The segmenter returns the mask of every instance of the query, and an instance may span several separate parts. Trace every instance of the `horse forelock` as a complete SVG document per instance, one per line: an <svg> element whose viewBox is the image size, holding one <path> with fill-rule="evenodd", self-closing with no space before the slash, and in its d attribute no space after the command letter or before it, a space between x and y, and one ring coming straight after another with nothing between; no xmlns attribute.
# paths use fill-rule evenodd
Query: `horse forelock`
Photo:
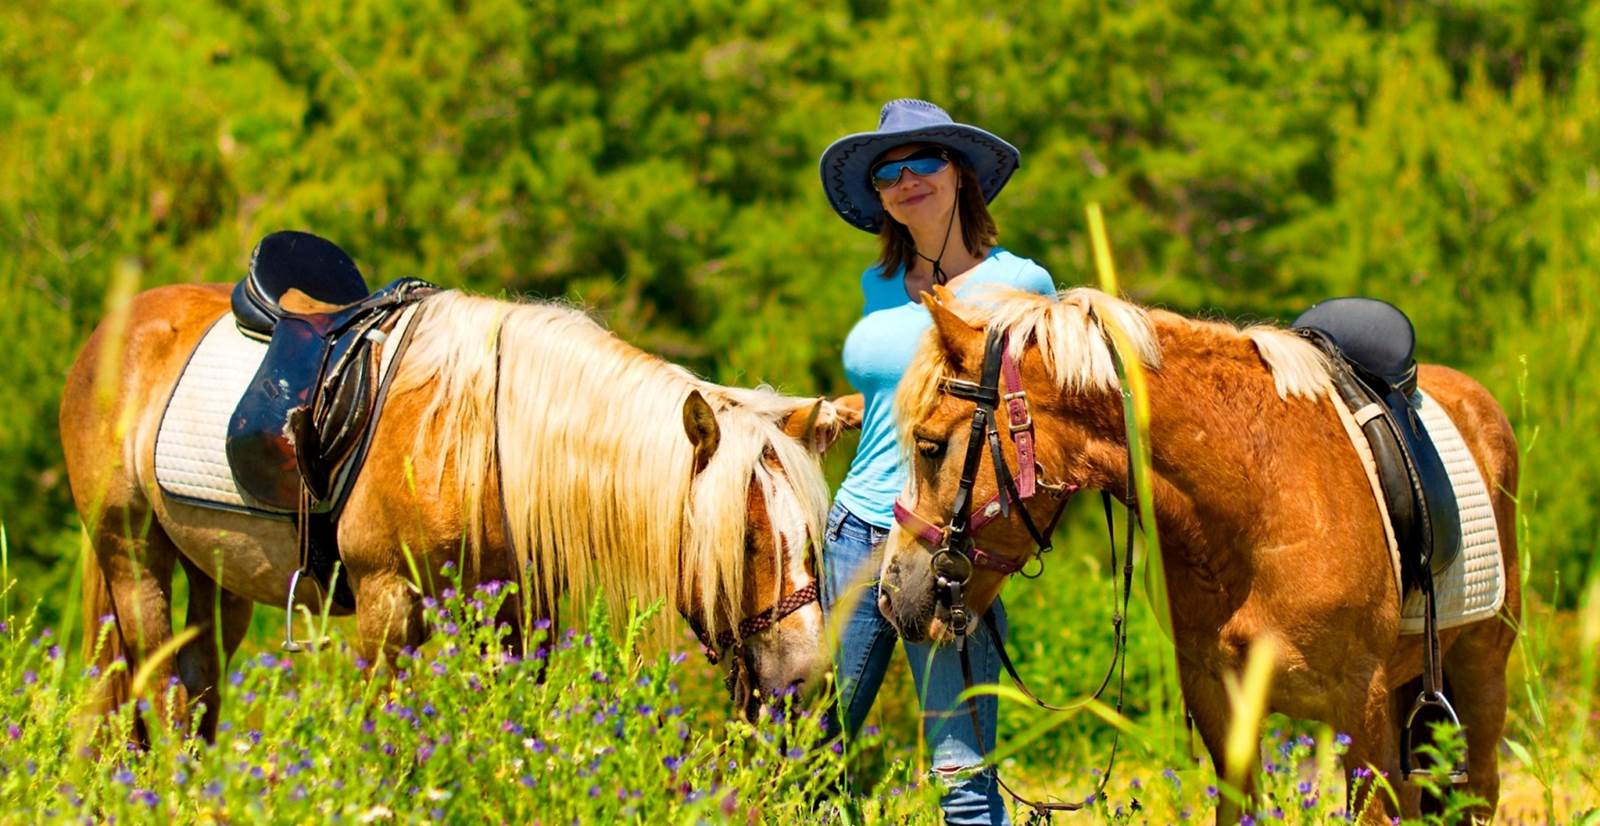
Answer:
<svg viewBox="0 0 1600 826"><path fill-rule="evenodd" d="M620 610L629 596L700 593L702 617L727 617L738 610L744 582L744 554L750 484L759 485L780 540L803 530L817 538L828 497L817 458L779 428L782 413L813 401L712 384L621 341L575 307L545 303L513 303L447 291L429 299L412 348L403 362L395 387L426 387L433 395L424 420L462 427L467 433L419 426L417 456L452 450L462 492L477 491L497 466L510 539L540 606L565 592L582 604L600 592ZM720 432L717 450L701 473L692 475L693 449L683 429L682 406L693 389L712 399ZM446 445L423 445L428 432L454 434ZM762 462L768 446L778 455L780 474ZM481 496L463 513L483 517Z"/></svg>

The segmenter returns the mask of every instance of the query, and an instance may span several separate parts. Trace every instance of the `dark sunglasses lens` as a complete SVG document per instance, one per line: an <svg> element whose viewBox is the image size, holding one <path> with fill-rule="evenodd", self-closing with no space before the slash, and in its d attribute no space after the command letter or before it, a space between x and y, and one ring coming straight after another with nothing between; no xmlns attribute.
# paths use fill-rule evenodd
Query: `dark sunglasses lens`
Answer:
<svg viewBox="0 0 1600 826"><path fill-rule="evenodd" d="M873 171L872 182L877 189L887 189L895 185L901 178L903 170L910 170L914 175L927 176L939 172L948 164L948 160L940 156L934 157L916 157L883 163Z"/></svg>

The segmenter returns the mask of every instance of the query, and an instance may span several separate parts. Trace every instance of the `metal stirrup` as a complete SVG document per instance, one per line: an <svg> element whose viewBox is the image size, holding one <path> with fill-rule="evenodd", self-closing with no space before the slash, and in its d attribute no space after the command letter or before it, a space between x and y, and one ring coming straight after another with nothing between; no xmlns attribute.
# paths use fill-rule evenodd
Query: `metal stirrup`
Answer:
<svg viewBox="0 0 1600 826"><path fill-rule="evenodd" d="M295 599L298 585L303 574L307 572L306 568L300 567L290 577L286 607L285 639L281 647L283 651L294 653L316 650L326 641L322 638L310 637L296 640L293 633L293 625L295 605Z"/></svg>

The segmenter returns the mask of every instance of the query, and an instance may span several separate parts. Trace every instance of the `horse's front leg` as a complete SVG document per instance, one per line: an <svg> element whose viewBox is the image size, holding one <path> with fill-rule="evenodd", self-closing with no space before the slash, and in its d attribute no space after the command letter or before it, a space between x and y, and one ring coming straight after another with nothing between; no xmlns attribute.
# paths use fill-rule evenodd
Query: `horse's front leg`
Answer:
<svg viewBox="0 0 1600 826"><path fill-rule="evenodd" d="M1351 743L1343 758L1349 810L1360 817L1360 823L1385 824L1389 822L1394 802L1384 784L1400 796L1401 809L1415 815L1417 810L1415 790L1400 777L1399 730L1400 710L1396 709L1398 695L1389 688L1387 671L1376 667L1363 685L1357 686L1345 703L1339 719L1331 721L1338 729L1351 735Z"/></svg>
<svg viewBox="0 0 1600 826"><path fill-rule="evenodd" d="M391 572L380 572L359 576L352 572L357 608L358 652L372 669L385 662L392 668L400 651L408 647L414 650L424 642L427 636L421 598L408 579Z"/></svg>
<svg viewBox="0 0 1600 826"><path fill-rule="evenodd" d="M1227 779L1226 745L1233 719L1231 706L1224 683L1202 667L1180 660L1180 684L1185 704L1212 762L1219 781L1217 820L1218 826L1237 824L1248 805L1255 797L1255 750L1251 751L1250 764L1242 768L1242 777ZM1230 779L1236 784L1231 790L1224 786ZM1252 740L1259 741L1259 722ZM1241 796L1246 806L1240 807Z"/></svg>

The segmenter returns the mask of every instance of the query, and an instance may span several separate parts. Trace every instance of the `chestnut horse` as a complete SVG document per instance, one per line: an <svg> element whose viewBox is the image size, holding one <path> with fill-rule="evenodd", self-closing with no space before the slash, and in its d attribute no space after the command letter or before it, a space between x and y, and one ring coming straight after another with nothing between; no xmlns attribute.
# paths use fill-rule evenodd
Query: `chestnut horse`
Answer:
<svg viewBox="0 0 1600 826"><path fill-rule="evenodd" d="M664 598L712 638L815 582L810 550L819 537L829 495L817 455L852 414L825 401L717 386L626 344L573 308L549 304L508 302L443 290L421 300L411 336L337 527L343 570L355 596L359 654L372 664L423 641L422 598L445 586L444 565L455 560L467 587L490 580L527 581L531 598L521 612L508 599L501 616L519 641L523 614L553 619L559 597L585 602L598 591L618 605ZM164 409L196 343L230 307L227 285L173 285L145 291L100 323L68 374L60 416L61 436L74 497L93 552L84 554L85 653L103 668L126 656L127 668L110 674L103 706L124 703L140 665L173 637L170 600L174 565L183 565L191 588L186 624L203 632L152 663L150 699L161 719L182 719L191 703L206 700L199 731L209 738L218 720L218 675L243 638L254 603L283 606L300 557L293 522L189 504L165 493L155 480L155 440ZM820 606L812 600L739 645L745 699L802 685L825 667ZM300 587L297 601L318 612L317 589ZM175 708L163 701L174 676ZM109 645L95 645L107 620Z"/></svg>
<svg viewBox="0 0 1600 826"><path fill-rule="evenodd" d="M1346 769L1369 766L1400 779L1399 716L1411 699L1403 687L1422 673L1422 637L1400 635L1401 605L1381 517L1361 464L1330 399L1329 367L1320 351L1295 333L1266 327L1244 329L1141 308L1086 287L1053 298L1007 293L980 304L955 305L948 291L936 288L936 296L923 296L935 324L897 392L897 411L913 469L909 505L919 517L943 522L956 500L975 404L945 392L941 379L978 380L987 333L1005 333L1031 408L1040 483L1106 491L1121 497L1128 479L1123 402L1103 320L1111 319L1127 333L1148 370L1154 502L1141 503L1142 517L1157 521L1183 697L1220 775L1230 719L1224 676L1241 672L1249 645L1264 636L1278 643L1268 710L1322 721L1351 736ZM1469 744L1470 791L1494 805L1498 797L1497 752L1507 707L1505 669L1520 612L1514 518L1519 455L1512 428L1491 394L1467 376L1445 367L1424 365L1419 384L1456 422L1490 491L1507 581L1501 614L1442 632L1444 671ZM889 536L881 570L881 609L911 641L946 636L944 610L936 605L929 539L898 526ZM1036 547L1015 509L973 537L983 549L1018 564ZM975 617L985 611L1003 585L1004 574L978 567L967 584L966 601ZM970 502L988 502L997 488L987 449ZM1040 495L1025 504L1035 524L1049 524L1059 499ZM1415 787L1396 781L1407 810L1418 806ZM1006 463L1018 467L1013 440L1001 437Z"/></svg>

